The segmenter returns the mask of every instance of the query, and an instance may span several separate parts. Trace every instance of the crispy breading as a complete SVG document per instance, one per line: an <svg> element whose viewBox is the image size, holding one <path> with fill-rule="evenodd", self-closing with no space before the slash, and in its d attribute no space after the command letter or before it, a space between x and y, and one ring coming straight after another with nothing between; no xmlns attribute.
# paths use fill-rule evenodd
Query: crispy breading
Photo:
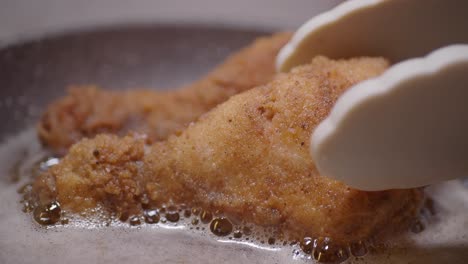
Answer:
<svg viewBox="0 0 468 264"><path fill-rule="evenodd" d="M58 152L63 152L74 143L85 137L93 137L99 133L105 133L124 134L131 130L146 133L150 141L164 140L169 135L185 128L190 122L194 121L201 115L233 95L251 88L271 81L275 73L274 61L279 49L290 39L291 33L279 33L272 36L260 38L250 45L226 59L227 60L199 81L176 90L165 91L145 90L131 90L122 92L102 90L95 86L83 86L71 87L69 95L61 98L49 106L38 125L38 134L44 145Z"/></svg>
<svg viewBox="0 0 468 264"><path fill-rule="evenodd" d="M138 213L141 209L140 198L147 195L154 205L182 203L212 210L219 210L234 219L240 219L262 226L275 226L294 237L330 237L336 241L346 242L360 240L395 232L405 228L418 211L422 198L421 190L392 190L377 192L365 192L352 189L341 183L319 174L309 153L309 142L312 131L327 115L340 94L354 84L382 73L389 65L383 58L364 58L336 61L318 57L309 65L298 67L288 74L282 74L270 83L234 96L203 116L179 135L170 136L168 140L147 146L143 139L133 136L119 137L112 135L100 135L93 139L86 139L73 146L66 157L38 179L34 188L40 195L43 203L56 198L66 210L79 212L99 205L111 211Z"/></svg>

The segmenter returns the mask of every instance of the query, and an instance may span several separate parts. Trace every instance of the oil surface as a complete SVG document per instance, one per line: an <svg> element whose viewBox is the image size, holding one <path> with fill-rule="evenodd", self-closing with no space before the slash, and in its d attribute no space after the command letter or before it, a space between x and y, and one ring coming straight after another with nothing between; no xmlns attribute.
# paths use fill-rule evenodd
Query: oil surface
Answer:
<svg viewBox="0 0 468 264"><path fill-rule="evenodd" d="M234 225L229 220L210 212L195 208L170 208L148 209L140 216L120 216L121 220L108 219L96 209L97 218L84 220L57 210L59 205L51 204L34 214L35 208L33 204L24 201L20 204L21 196L16 192L27 193L30 187L26 176L33 169L44 169L37 163L45 165L43 158L48 154L42 152L35 138L35 132L31 130L23 133L3 144L0 148L0 157L2 177L0 181L0 236L7 239L0 239L0 263L73 263L99 260L103 262L126 263L130 261L154 263L193 262L214 263L312 263L317 260L338 262L346 259L345 264L359 259L358 263L393 263L401 261L416 263L464 263L468 255L468 189L459 180L428 188L428 192L434 199L433 206L427 206L426 214L432 214L430 208L437 208L438 215L424 218L413 226L412 231L398 240L391 242L391 249L385 252L368 254L369 250L365 242L355 242L344 251L332 247L325 238L311 238L297 243L265 235L254 227ZM54 221L54 225L41 226L32 220L31 215L36 215L45 221ZM46 166L52 166L57 160L48 158ZM11 168L19 158L23 161L12 171ZM22 177L12 177L11 171L18 173Z"/></svg>

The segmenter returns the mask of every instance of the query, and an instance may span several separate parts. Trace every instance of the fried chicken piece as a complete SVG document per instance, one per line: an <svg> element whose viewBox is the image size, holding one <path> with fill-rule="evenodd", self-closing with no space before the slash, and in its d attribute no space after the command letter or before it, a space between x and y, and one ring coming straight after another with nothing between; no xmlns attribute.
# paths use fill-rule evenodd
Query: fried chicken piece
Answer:
<svg viewBox="0 0 468 264"><path fill-rule="evenodd" d="M166 141L147 146L143 139L133 136L119 137L112 135L100 135L93 139L86 139L73 146L60 164L53 167L36 181L34 191L39 194L42 203L57 199L65 210L82 212L88 208L99 206L113 212L141 213L141 197L146 197L155 205L183 203L192 206L221 211L232 219L240 219L262 226L274 226L295 238L307 236L318 237L330 237L336 241L347 242L382 236L405 229L419 209L422 198L421 190L392 190L377 192L365 192L352 189L341 183L319 174L309 153L309 143L311 132L327 115L340 94L353 84L382 73L389 64L382 58L363 58L344 61L332 61L319 56L309 65L298 67L288 74L283 74L270 83L235 96L203 116L178 136L173 135Z"/></svg>
<svg viewBox="0 0 468 264"><path fill-rule="evenodd" d="M101 90L94 86L72 87L69 95L51 104L43 116L38 126L38 134L43 144L58 152L63 152L74 143L85 137L93 137L100 132L113 133L122 135L131 130L142 132L147 134L150 140L156 141L166 139L168 135L182 130L189 123L196 120L199 116L233 95L251 88L271 81L275 73L274 63L276 55L281 47L290 39L291 33L279 33L269 37L259 38L252 44L226 59L226 61L200 80L174 91L133 90L122 92Z"/></svg>

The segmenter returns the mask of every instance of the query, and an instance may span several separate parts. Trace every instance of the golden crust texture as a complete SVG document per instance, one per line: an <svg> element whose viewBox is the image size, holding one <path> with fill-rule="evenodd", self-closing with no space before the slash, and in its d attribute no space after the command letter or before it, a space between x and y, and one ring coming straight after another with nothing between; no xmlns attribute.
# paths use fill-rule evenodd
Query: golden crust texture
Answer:
<svg viewBox="0 0 468 264"><path fill-rule="evenodd" d="M232 97L203 116L179 135L170 136L167 141L145 146L144 139L133 136L120 137L109 135L101 135L92 140L84 140L72 147L68 155L56 166L47 172L36 182L35 189L44 201L57 198L65 209L79 212L98 204L111 211L139 212L141 197L147 196L154 205L183 203L191 206L198 206L211 210L220 210L233 219L239 219L262 226L276 226L293 237L314 236L329 237L337 241L347 242L365 239L404 229L419 209L422 198L421 190L393 190L378 192L365 192L352 189L318 173L308 150L311 133L318 123L325 118L340 94L353 84L380 74L387 68L388 63L382 58L362 58L335 62L319 56L309 65L298 67L288 74L279 75L273 82Z"/></svg>
<svg viewBox="0 0 468 264"><path fill-rule="evenodd" d="M49 106L38 125L38 134L43 144L58 152L63 152L74 143L85 137L92 137L103 132L123 135L129 131L137 131L147 134L150 141L164 140L169 135L182 130L191 122L218 104L223 102L233 95L259 85L269 82L275 74L274 61L279 50L290 38L290 33L279 33L269 37L259 38L252 44L226 59L227 60L199 81L176 90L168 91L134 90L122 92L101 90L95 86L71 87L69 95L56 101Z"/></svg>

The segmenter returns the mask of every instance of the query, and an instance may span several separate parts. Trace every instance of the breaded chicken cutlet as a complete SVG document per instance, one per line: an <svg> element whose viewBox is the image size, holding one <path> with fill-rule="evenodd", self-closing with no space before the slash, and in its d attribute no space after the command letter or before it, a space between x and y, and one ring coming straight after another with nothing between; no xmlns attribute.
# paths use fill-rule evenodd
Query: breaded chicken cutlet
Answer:
<svg viewBox="0 0 468 264"><path fill-rule="evenodd" d="M179 135L171 135L168 140L147 146L142 138L131 136L120 138L114 135L100 135L93 139L85 139L73 146L61 162L39 177L35 182L34 191L42 203L57 200L66 211L80 212L99 206L111 212L142 213L141 198L148 197L151 204L158 206L165 204L183 204L215 211L219 210L229 217L266 227L274 226L293 237L327 237L344 243L376 237L405 229L418 211L422 198L421 190L392 190L377 192L365 192L352 189L341 183L319 174L309 153L309 142L312 131L327 115L340 94L354 84L382 73L388 66L387 60L379 58L364 58L334 61L319 56L310 64L296 68L290 73L280 75L270 83L234 96L203 116Z"/></svg>
<svg viewBox="0 0 468 264"><path fill-rule="evenodd" d="M226 59L222 64L198 81L177 90L165 91L143 90L133 90L121 92L101 90L94 86L72 87L69 95L56 101L49 106L38 125L38 135L43 144L53 150L63 153L74 143L85 137L92 137L100 133L110 133L123 135L130 131L136 131L146 134L151 142L166 139L168 135L182 130L191 122L220 103L226 101L230 96L268 82L272 80L275 74L274 60L277 54L290 38L291 33L279 33L272 36L260 38L250 45Z"/></svg>

